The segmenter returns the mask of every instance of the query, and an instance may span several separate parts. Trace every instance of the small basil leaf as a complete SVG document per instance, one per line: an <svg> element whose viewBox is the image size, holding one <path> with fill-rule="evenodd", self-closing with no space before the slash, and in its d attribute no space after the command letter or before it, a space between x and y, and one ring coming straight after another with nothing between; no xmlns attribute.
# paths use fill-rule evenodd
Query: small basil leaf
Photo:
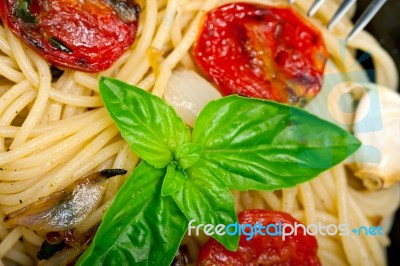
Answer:
<svg viewBox="0 0 400 266"><path fill-rule="evenodd" d="M199 160L195 165L185 170L187 174L187 178L182 189L172 195L175 201L188 220L195 220L194 225L205 224L211 224L215 226L219 224L228 225L237 222L237 215L234 208L234 203L232 195L230 191L218 178L210 169ZM213 234L212 236L229 250L233 251L237 249L239 241L239 235L228 236L227 234L223 235Z"/></svg>
<svg viewBox="0 0 400 266"><path fill-rule="evenodd" d="M167 168L167 172L164 179L162 187L162 196L166 196L176 192L177 191L182 188L185 182L186 177L182 171L184 171L176 168L178 167L174 164L170 164Z"/></svg>
<svg viewBox="0 0 400 266"><path fill-rule="evenodd" d="M301 109L265 100L252 99L235 96L229 96L209 103L198 116L193 133L193 142L203 146L204 150L202 157L214 171L218 171L219 176L227 186L239 190L257 189L268 190L287 188L306 181L338 163L358 149L360 142L348 132Z"/></svg>
<svg viewBox="0 0 400 266"><path fill-rule="evenodd" d="M141 89L125 83L118 80L102 77L99 82L100 93L103 100L108 111L120 130L122 135L136 153L145 161L157 168L161 168L167 166L173 159L174 150L179 146L190 141L190 133L189 129L177 115L174 110L165 103L162 99L147 92Z"/></svg>
<svg viewBox="0 0 400 266"><path fill-rule="evenodd" d="M177 148L175 156L178 163L182 169L185 169L195 164L200 157L203 151L203 149L200 145L192 143L185 143Z"/></svg>
<svg viewBox="0 0 400 266"><path fill-rule="evenodd" d="M165 170L157 169L142 161L118 192L117 196L105 215L92 243L89 248L80 258L76 265L170 265L186 231L188 222L185 217L171 197L161 197L162 178L165 174Z"/></svg>

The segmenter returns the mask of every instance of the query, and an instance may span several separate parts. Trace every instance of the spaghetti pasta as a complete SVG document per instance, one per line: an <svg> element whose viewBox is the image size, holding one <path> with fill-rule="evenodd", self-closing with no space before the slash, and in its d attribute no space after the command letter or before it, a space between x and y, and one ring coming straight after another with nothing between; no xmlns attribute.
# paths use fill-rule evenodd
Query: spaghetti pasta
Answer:
<svg viewBox="0 0 400 266"><path fill-rule="evenodd" d="M196 70L190 54L190 50L197 36L202 15L213 7L240 0L173 0L167 1L139 0L142 10L136 42L111 68L101 73L92 74L66 69L58 80L52 81L50 65L28 48L5 26L0 27L0 265L11 262L21 265L33 265L37 263L36 254L43 240L40 235L25 228L6 228L3 222L4 216L69 185L88 173L106 168L123 168L132 173L138 160L137 154L132 153L103 107L97 86L97 79L102 75L112 76L140 87L162 97L175 70L181 68ZM386 264L385 249L389 244L388 232L392 215L399 206L399 185L379 191L361 190L350 184L353 178L342 163L311 181L290 189L272 192L233 192L238 212L244 209L264 208L285 211L306 224L348 224L352 227L367 226L380 224L385 229L384 236L371 237L363 236L317 236L319 247L318 255L323 265L382 265ZM376 84L393 89L398 87L398 79L393 61L373 37L366 32L361 33L345 46L342 39L350 30L352 26L349 16L341 20L331 33L325 27L339 1L328 1L311 20L322 33L331 58L325 70L325 76L337 74L339 81L353 81L350 72L359 71L363 82L369 82L366 74L353 55L355 50L367 51L372 57L375 66ZM108 180L106 192L102 204L76 230L84 232L97 225L126 177L119 176ZM344 93L340 90L329 90L329 84L325 84L322 93L306 108L311 112L324 116L320 111L326 103L326 94L336 93L337 98ZM192 264L196 262L199 247L206 241L205 235L195 238L186 236L181 245L187 245ZM329 119L349 129L353 122L353 114L345 117L334 107ZM248 0L247 2L271 5L284 5L288 1L278 0ZM309 7L312 1L298 0L294 7L304 13ZM338 123L339 119L347 121L348 125ZM338 105L336 101L327 105Z"/></svg>

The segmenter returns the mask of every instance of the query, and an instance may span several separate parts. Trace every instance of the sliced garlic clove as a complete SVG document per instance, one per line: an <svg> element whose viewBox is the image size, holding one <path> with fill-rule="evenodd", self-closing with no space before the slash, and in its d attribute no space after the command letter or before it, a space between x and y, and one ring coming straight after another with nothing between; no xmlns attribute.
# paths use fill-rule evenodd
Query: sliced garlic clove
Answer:
<svg viewBox="0 0 400 266"><path fill-rule="evenodd" d="M198 114L207 103L221 97L220 93L205 79L193 71L180 69L173 72L166 89L165 95L164 96L167 103L171 105L188 126L193 127Z"/></svg>
<svg viewBox="0 0 400 266"><path fill-rule="evenodd" d="M357 109L355 117L355 121L362 121L368 113L368 120L366 125L371 127L371 130L367 130L356 123L354 130L355 136L362 142L363 146L355 156L355 170L354 174L361 179L366 187L373 190L388 187L400 180L400 163L396 160L400 155L400 95L397 93L385 87L378 86L379 106L372 106L370 101L371 97L371 91L362 97Z"/></svg>
<svg viewBox="0 0 400 266"><path fill-rule="evenodd" d="M8 215L4 219L6 226L10 227L17 226L24 226L33 230L44 231L53 231L68 230L74 228L85 219L91 213L92 213L99 204L105 191L106 185L105 179L117 175L125 174L127 170L119 169L107 169L91 174L78 180L64 189L53 193L19 210Z"/></svg>

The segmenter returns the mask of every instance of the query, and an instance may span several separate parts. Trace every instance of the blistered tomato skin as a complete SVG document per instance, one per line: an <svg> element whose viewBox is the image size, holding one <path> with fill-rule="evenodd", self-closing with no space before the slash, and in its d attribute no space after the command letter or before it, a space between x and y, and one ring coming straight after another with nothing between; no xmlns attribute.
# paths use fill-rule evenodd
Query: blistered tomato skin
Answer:
<svg viewBox="0 0 400 266"><path fill-rule="evenodd" d="M4 23L27 44L40 54L48 61L56 66L70 68L90 72L98 72L109 68L128 48L134 41L138 26L139 6L132 0L41 0L1 0L0 15Z"/></svg>
<svg viewBox="0 0 400 266"><path fill-rule="evenodd" d="M288 236L283 241L281 236L269 236L263 231L265 236L258 234L254 236L250 240L246 240L247 236L241 234L238 251L234 252L226 250L222 245L212 238L204 245L200 251L198 263L199 266L229 266L265 265L306 266L316 266L321 265L317 256L318 245L315 237L310 235L304 235L304 231L299 227L296 236L292 235ZM259 222L264 226L271 224L290 224L294 226L295 222L300 223L288 214L283 212L264 210L248 210L238 214L239 223L255 225ZM275 231L271 226L270 232L274 233ZM286 231L290 230L288 227Z"/></svg>
<svg viewBox="0 0 400 266"><path fill-rule="evenodd" d="M272 7L241 3L236 3L223 6L213 10L205 15L200 33L193 49L193 55L199 67L217 86L223 95L238 94L244 96L269 99L281 102L302 105L318 93L321 87L323 72L328 55L320 32L292 9L288 7Z"/></svg>

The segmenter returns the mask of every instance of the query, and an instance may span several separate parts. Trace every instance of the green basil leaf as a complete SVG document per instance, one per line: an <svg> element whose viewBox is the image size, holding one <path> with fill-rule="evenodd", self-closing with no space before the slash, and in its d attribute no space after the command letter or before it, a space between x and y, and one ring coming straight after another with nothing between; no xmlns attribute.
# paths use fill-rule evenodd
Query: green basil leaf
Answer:
<svg viewBox="0 0 400 266"><path fill-rule="evenodd" d="M164 179L162 187L162 196L167 196L173 193L174 193L183 187L184 183L185 183L186 177L182 171L184 171L176 168L178 167L174 164L170 164L167 168L167 172Z"/></svg>
<svg viewBox="0 0 400 266"><path fill-rule="evenodd" d="M200 145L192 143L185 143L177 148L175 156L178 163L182 169L185 169L195 164L200 157L203 151L203 149Z"/></svg>
<svg viewBox="0 0 400 266"><path fill-rule="evenodd" d="M211 224L215 226L219 224L227 225L238 222L237 215L234 208L234 203L232 195L230 191L207 166L199 159L195 165L185 170L187 174L187 178L182 189L172 195L175 201L188 220L194 220L195 225L204 224ZM237 249L239 241L239 235L237 234L231 236L226 234L221 236L217 234L213 234L212 236L229 250L233 251Z"/></svg>
<svg viewBox="0 0 400 266"><path fill-rule="evenodd" d="M176 148L181 145L190 141L190 133L189 129L184 123L180 117L178 117L172 107L168 106L162 99L143 90L118 80L102 77L99 82L101 96L108 111L120 130L122 135L136 153L145 161L157 168L161 168L167 166L174 158L173 154Z"/></svg>
<svg viewBox="0 0 400 266"><path fill-rule="evenodd" d="M89 248L78 261L78 265L133 265L170 265L173 259L187 228L188 221L171 197L161 197L162 178L165 174L165 170L157 169L142 161L119 191L113 203L105 215L92 243Z"/></svg>
<svg viewBox="0 0 400 266"><path fill-rule="evenodd" d="M200 113L196 122L192 138L193 142L203 146L202 158L208 162L207 166L214 170L227 186L239 190L257 189L270 190L292 187L314 177L325 170L337 164L358 149L360 142L348 132L301 109L269 101L245 98L238 96L229 96L209 103Z"/></svg>

